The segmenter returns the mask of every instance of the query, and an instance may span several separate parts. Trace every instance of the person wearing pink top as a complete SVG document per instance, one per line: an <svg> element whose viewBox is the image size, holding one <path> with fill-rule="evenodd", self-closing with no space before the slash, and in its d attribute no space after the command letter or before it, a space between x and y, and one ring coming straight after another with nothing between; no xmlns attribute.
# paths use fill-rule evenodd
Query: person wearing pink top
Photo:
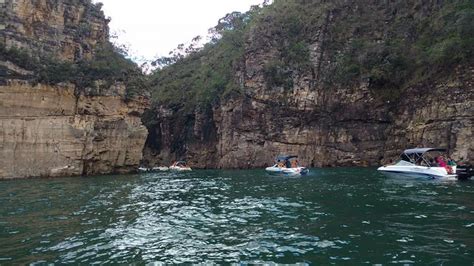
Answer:
<svg viewBox="0 0 474 266"><path fill-rule="evenodd" d="M441 156L439 156L435 158L436 162L439 166L440 167L444 167L445 169L447 165L446 163Z"/></svg>
<svg viewBox="0 0 474 266"><path fill-rule="evenodd" d="M440 167L444 167L446 170L448 174L452 174L453 171L451 166L448 166L446 162L443 158L444 157L440 156L435 158L436 161L439 166Z"/></svg>

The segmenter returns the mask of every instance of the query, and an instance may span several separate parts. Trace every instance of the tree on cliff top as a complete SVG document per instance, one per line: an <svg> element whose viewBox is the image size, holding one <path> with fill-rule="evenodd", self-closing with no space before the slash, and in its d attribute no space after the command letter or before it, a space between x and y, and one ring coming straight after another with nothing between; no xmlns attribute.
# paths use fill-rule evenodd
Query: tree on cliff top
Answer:
<svg viewBox="0 0 474 266"><path fill-rule="evenodd" d="M170 57L163 57L156 60L155 65L160 67L151 75L153 90L152 88L153 101L157 104L164 104L189 111L199 106L207 106L223 96L238 92L240 88L235 80L233 71L243 58L244 52L244 37L254 17L261 11L261 7L255 6L247 13L233 12L220 19L215 27L209 30L209 42L199 48L196 43L201 39L195 39L187 49L182 45L170 53Z"/></svg>

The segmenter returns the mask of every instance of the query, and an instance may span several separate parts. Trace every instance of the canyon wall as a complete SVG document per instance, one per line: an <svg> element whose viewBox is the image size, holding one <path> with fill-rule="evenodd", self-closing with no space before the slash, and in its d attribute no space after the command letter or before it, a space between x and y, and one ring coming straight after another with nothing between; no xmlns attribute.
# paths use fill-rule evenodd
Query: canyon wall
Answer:
<svg viewBox="0 0 474 266"><path fill-rule="evenodd" d="M0 38L3 49L0 60L0 178L16 178L91 175L132 172L136 170L142 158L142 151L148 133L141 121L141 116L148 104L148 99L141 96L127 97L127 83L120 81L105 82L101 80L96 80L82 87L77 84L89 77L71 74L63 69L78 69L94 58L97 48L108 44L108 22L99 6L85 0L64 1L52 0L5 0L6 28L0 32ZM47 78L40 79L41 72L49 70ZM60 81L67 73L69 80Z"/></svg>
<svg viewBox="0 0 474 266"><path fill-rule="evenodd" d="M146 99L137 99L126 102L122 99L125 87L118 85L114 88L115 92L100 96L74 95L74 87L69 85L56 86L34 85L17 81L13 81L4 86L0 86L0 159L2 163L0 169L0 177L8 178L92 175L98 174L121 173L134 171L139 164L142 157L142 150L148 132L141 122L140 115L145 107Z"/></svg>
<svg viewBox="0 0 474 266"><path fill-rule="evenodd" d="M53 1L51 0L5 0L4 22L5 28L0 35L4 43L8 47L15 47L20 49L24 49L35 54L53 54L57 57L64 60L72 61L84 58L92 58L95 47L99 44L107 42L109 33L108 24L109 20L104 17L104 13L100 10L100 6L92 4L91 1L85 0Z"/></svg>
<svg viewBox="0 0 474 266"><path fill-rule="evenodd" d="M181 112L163 108L157 111L159 126L151 129L145 156L153 164L166 164L172 160L186 158L194 167L209 168L247 168L268 166L278 154L298 154L302 163L312 166L374 166L396 159L403 149L414 147L439 147L446 148L454 159L472 163L473 146L472 141L472 132L474 117L474 67L457 68L456 75L438 80L430 84L422 84L409 88L395 101L378 99L364 86L348 90L344 89L327 91L310 89L309 84L294 87L291 97L283 99L278 92L263 90L234 99L217 106L210 110L197 110L191 115L182 116ZM250 80L246 80L252 85L259 84Z"/></svg>
<svg viewBox="0 0 474 266"><path fill-rule="evenodd" d="M172 160L187 159L193 168L247 168L269 166L278 154L298 155L301 163L310 166L375 166L396 159L403 149L417 147L445 147L454 159L473 163L472 131L474 116L474 66L471 59L461 64L452 63L449 67L443 66L430 78L415 79L408 73L411 80L400 85L377 81L369 75L360 75L349 83L334 81L337 71L343 67L338 60L364 41L374 54L363 55L363 51L354 51L356 59L365 55L367 61L380 60L381 69L390 59L393 40L402 39L408 48L418 43L414 25L426 25L444 5L436 0L424 5L419 1L384 3L348 1L315 1L310 4L300 1L315 18L315 22L294 26L289 32L302 31L296 44L303 43L309 48L308 60L303 67L281 59L289 53L281 48L296 41L289 33L282 30L288 23L275 26L276 21L291 9L270 16L264 9L255 16L262 18L244 30L244 53L232 66L233 81L241 90L230 97L221 97L206 107L197 107L189 111L182 105L159 102L153 113L154 123L149 126L150 133L145 151L145 161L151 165L167 164ZM266 75L272 62L283 62L280 68L283 78L270 84ZM204 51L201 62L211 60ZM167 91L160 91L158 83L156 98ZM299 13L290 22L302 20ZM176 68L183 68L187 61L183 60ZM400 48L400 57L409 52ZM187 83L182 81L181 88L186 88ZM402 69L389 74L397 75ZM402 58L409 63L411 58ZM193 54L188 61L193 62Z"/></svg>

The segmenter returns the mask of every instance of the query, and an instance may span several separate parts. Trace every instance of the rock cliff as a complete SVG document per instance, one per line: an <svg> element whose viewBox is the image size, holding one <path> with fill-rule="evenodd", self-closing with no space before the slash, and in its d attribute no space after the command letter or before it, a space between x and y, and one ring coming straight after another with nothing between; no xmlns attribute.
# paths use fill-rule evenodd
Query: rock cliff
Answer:
<svg viewBox="0 0 474 266"><path fill-rule="evenodd" d="M48 0L40 0L36 1L28 0L5 0L5 28L2 32L1 36L4 42L7 47L16 47L37 54L42 54L46 53L53 54L61 59L71 61L81 59L85 57L91 58L94 50L97 44L108 42L108 19L105 19L104 15L99 6L93 4L87 0L54 1Z"/></svg>
<svg viewBox="0 0 474 266"><path fill-rule="evenodd" d="M5 7L6 29L0 32L2 50L0 54L0 162L0 178L13 178L88 175L118 173L134 171L138 166L142 157L142 151L148 133L141 121L141 115L148 104L148 99L137 94L130 98L128 80L123 77L115 79L110 69L100 69L95 62L99 47L112 47L108 42L108 22L99 7L86 0L65 1L59 0L6 0ZM109 76L111 80L94 79L101 70ZM114 57L109 56L105 59L114 63ZM111 50L110 55L117 55ZM96 76L84 75L90 73ZM119 69L122 73L126 69Z"/></svg>
<svg viewBox="0 0 474 266"><path fill-rule="evenodd" d="M243 168L260 167L270 164L277 154L297 154L306 166L374 166L396 158L404 148L427 146L447 148L455 160L463 159L472 162L472 132L474 116L474 67L472 59L437 64L432 57L439 61L439 55L426 54L426 62L417 67L415 58L438 48L427 47L422 37L436 17L445 15L451 7L438 1L423 4L419 1L380 3L368 1L311 1L294 1L300 6L293 17L290 3L276 0L273 5L241 16L243 22L250 21L240 32L235 23L231 30L222 33L222 39L213 46L205 47L201 53L193 54L158 73L155 92L156 106L148 116L150 133L144 158L151 164L165 164L174 159L187 159L193 167ZM228 38L237 43L234 33L244 37L234 50L242 49L242 53L227 66L232 69L232 83L238 88L228 96L220 88L228 86L219 82L206 82L212 74L206 71L206 61L216 71L218 65L211 56L222 53ZM207 104L187 104L199 83L205 83L204 89L217 83L215 95L221 95ZM178 78L174 93L188 95L182 103L159 100L170 91L163 74ZM199 61L200 67L184 71L186 65L191 65ZM418 78L414 73L427 72L436 69L429 75ZM197 77L192 84L186 78L193 75ZM429 37L433 43L446 41ZM340 81L349 77L353 77L346 82ZM306 11L309 17L302 17Z"/></svg>
<svg viewBox="0 0 474 266"><path fill-rule="evenodd" d="M126 172L136 169L142 157L142 150L147 134L147 130L141 123L140 115L143 111L144 105L144 99L137 99L126 102L122 99L125 87L117 85L115 94L92 96L83 94L75 95L73 85L52 86L39 84L35 86L27 83L16 81L11 81L5 86L0 86L0 159L2 163L0 169L0 177L13 178L47 176L67 176L104 174Z"/></svg>

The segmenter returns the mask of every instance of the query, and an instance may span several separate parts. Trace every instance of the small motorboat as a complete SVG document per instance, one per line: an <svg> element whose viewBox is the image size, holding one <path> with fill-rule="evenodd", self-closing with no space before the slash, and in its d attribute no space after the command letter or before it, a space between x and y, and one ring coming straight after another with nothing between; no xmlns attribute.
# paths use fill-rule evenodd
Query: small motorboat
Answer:
<svg viewBox="0 0 474 266"><path fill-rule="evenodd" d="M192 171L192 170L187 164L185 161L178 161L174 163L169 167L169 170L176 171Z"/></svg>
<svg viewBox="0 0 474 266"><path fill-rule="evenodd" d="M153 167L152 170L155 171L168 171L169 169L170 168L165 166L162 166L158 167Z"/></svg>
<svg viewBox="0 0 474 266"><path fill-rule="evenodd" d="M451 160L446 162L444 155L447 151L445 149L437 148L415 148L405 150L400 156L399 160L396 164L380 166L377 170L387 176L394 177L411 177L416 178L418 177L434 179L466 179L471 177L472 173L472 166L470 170L464 166L457 166L455 162Z"/></svg>
<svg viewBox="0 0 474 266"><path fill-rule="evenodd" d="M140 172L150 172L153 170L151 168L143 167L139 167L138 170Z"/></svg>
<svg viewBox="0 0 474 266"><path fill-rule="evenodd" d="M302 167L298 165L298 161L296 160L297 156L291 156L281 155L276 158L276 163L272 166L265 168L265 171L270 174L274 175L295 176L301 176L306 175L309 173L309 169L305 167Z"/></svg>
<svg viewBox="0 0 474 266"><path fill-rule="evenodd" d="M140 167L137 169L141 172L149 172L166 171L170 169L168 167L164 167L160 166L162 167L145 168L147 167Z"/></svg>

